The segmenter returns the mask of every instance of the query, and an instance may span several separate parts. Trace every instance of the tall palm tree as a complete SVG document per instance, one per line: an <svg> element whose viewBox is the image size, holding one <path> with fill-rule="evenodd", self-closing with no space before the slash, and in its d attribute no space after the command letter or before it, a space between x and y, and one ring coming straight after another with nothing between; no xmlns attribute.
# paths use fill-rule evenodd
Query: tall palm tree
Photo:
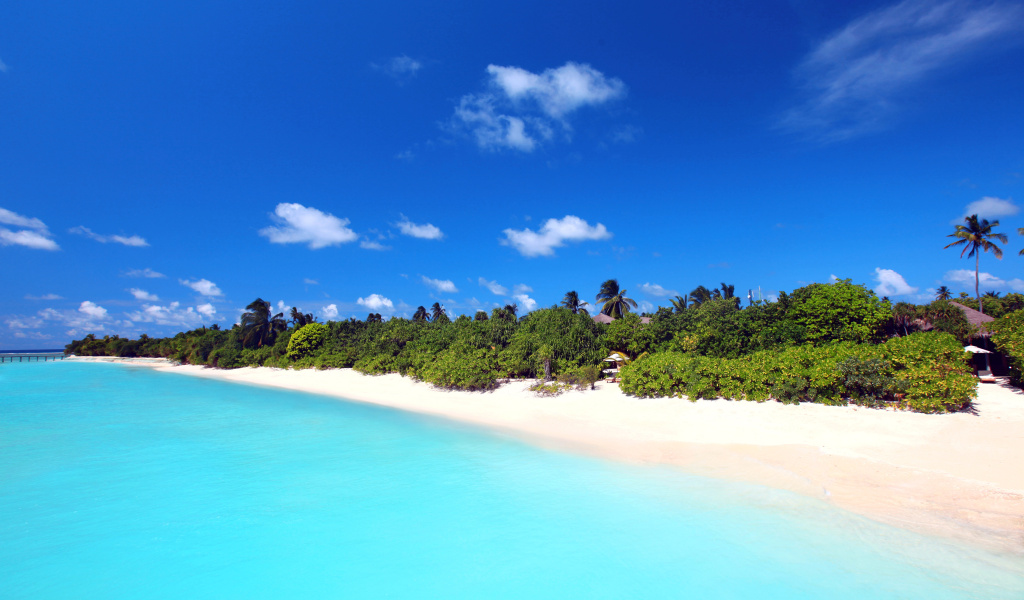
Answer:
<svg viewBox="0 0 1024 600"><path fill-rule="evenodd" d="M616 279L609 279L602 284L599 292L596 298L596 304L601 306L601 313L610 316L615 319L621 318L630 312L630 307L636 308L637 304L634 300L626 296L627 290L618 288L620 287Z"/></svg>
<svg viewBox="0 0 1024 600"><path fill-rule="evenodd" d="M952 242L944 248L963 245L961 259L967 252L967 257L976 257L976 295L979 305L979 312L983 312L982 303L979 288L980 255L982 251L991 251L998 260L1002 258L1002 250L991 240L997 240L1007 244L1007 239L1004 234L992 232L993 228L999 225L998 219L990 223L987 219L978 220L978 214L965 217L965 225L956 225L956 230L947 236L957 238L957 241Z"/></svg>
<svg viewBox="0 0 1024 600"><path fill-rule="evenodd" d="M670 301L673 307L673 312L679 314L683 312L687 309L688 303L688 299L685 297L677 295L672 299Z"/></svg>
<svg viewBox="0 0 1024 600"><path fill-rule="evenodd" d="M286 329L287 325L282 313L271 315L271 304L261 298L257 298L246 307L246 312L241 315L240 324L243 331L243 345L248 346L254 343L259 347L272 342L277 333Z"/></svg>
<svg viewBox="0 0 1024 600"><path fill-rule="evenodd" d="M517 317L518 307L517 303L506 304L503 311L509 319L514 321Z"/></svg>
<svg viewBox="0 0 1024 600"><path fill-rule="evenodd" d="M735 297L734 291L736 286L732 285L727 285L724 281L721 285L721 292L722 298L726 299L730 299Z"/></svg>
<svg viewBox="0 0 1024 600"><path fill-rule="evenodd" d="M983 296L983 297L988 298L998 299L1000 297L1000 293L996 291L987 291Z"/></svg>
<svg viewBox="0 0 1024 600"><path fill-rule="evenodd" d="M434 321L438 320L442 315L445 315L445 311L439 302L435 302L431 308L431 320Z"/></svg>
<svg viewBox="0 0 1024 600"><path fill-rule="evenodd" d="M561 306L569 309L573 314L577 314L581 313L585 315L589 315L589 312L584 307L589 304L586 302L581 302L576 291L568 291L565 295L561 303Z"/></svg>
<svg viewBox="0 0 1024 600"><path fill-rule="evenodd" d="M690 292L689 297L691 304L698 306L713 299L713 296L710 290L704 286L700 285Z"/></svg>
<svg viewBox="0 0 1024 600"><path fill-rule="evenodd" d="M936 300L950 300L952 296L950 289L945 285L939 287L936 291Z"/></svg>
<svg viewBox="0 0 1024 600"><path fill-rule="evenodd" d="M413 321L425 321L429 320L429 314L424 306L419 306L413 316Z"/></svg>
<svg viewBox="0 0 1024 600"><path fill-rule="evenodd" d="M298 307L292 307L290 313L290 318L293 325L298 329L310 323L316 322L316 317L311 313L303 313L296 308Z"/></svg>

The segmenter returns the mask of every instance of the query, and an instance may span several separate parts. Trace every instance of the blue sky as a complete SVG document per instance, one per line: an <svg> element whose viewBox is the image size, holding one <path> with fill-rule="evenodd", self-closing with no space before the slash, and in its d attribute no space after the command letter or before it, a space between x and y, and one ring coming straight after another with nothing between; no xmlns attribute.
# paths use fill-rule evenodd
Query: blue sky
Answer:
<svg viewBox="0 0 1024 600"><path fill-rule="evenodd" d="M973 262L943 248L955 222L971 211L999 221L1009 240L1003 260L982 256L983 290L1024 291L1023 216L1019 211L1024 165L1024 4L994 1L666 3L570 2L325 3L307 6L252 1L194 3L6 3L0 16L0 348L57 347L88 332L164 335L214 322L229 327L256 296L326 318L407 315L439 300L453 316L516 301L522 310L553 305L570 289L591 301L603 279L616 278L645 309L668 304L667 296L724 282L768 296L835 276L866 284L895 300L926 301L938 284L973 293Z"/></svg>

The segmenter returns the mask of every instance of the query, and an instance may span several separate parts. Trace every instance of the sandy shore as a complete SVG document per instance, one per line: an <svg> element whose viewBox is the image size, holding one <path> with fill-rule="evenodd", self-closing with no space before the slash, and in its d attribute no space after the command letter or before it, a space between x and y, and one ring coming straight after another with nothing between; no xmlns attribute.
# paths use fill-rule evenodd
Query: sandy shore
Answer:
<svg viewBox="0 0 1024 600"><path fill-rule="evenodd" d="M1024 394L1004 384L981 384L975 414L930 415L859 408L717 400L692 403L683 399L638 399L621 394L617 384L599 383L596 391L569 392L555 398L540 398L527 390L528 382L514 382L488 393L450 392L395 375L368 377L348 369L324 371L251 368L226 371L198 367L153 364L158 370L235 382L311 392L439 416L504 430L543 446L602 455L619 460L675 464L696 474L743 480L791 490L896 526L1024 554Z"/></svg>

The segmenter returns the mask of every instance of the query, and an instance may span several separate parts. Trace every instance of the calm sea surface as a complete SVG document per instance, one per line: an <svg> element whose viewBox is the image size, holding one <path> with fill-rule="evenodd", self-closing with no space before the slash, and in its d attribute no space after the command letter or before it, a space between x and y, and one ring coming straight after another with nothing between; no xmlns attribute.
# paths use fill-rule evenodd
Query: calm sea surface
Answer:
<svg viewBox="0 0 1024 600"><path fill-rule="evenodd" d="M238 385L118 365L51 362L0 366L0 597L5 598L818 598L1024 598L1024 558L996 555L887 527L786 492L690 476L669 468L628 465L542 450L513 439L440 420L304 394Z"/></svg>

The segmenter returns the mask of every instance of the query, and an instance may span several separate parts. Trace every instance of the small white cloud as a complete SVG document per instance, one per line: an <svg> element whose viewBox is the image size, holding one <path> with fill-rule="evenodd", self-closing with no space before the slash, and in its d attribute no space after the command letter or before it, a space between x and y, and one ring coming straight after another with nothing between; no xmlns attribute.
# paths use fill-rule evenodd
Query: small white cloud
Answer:
<svg viewBox="0 0 1024 600"><path fill-rule="evenodd" d="M479 285L488 288L494 295L504 296L508 295L509 291L507 288L499 284L495 281L490 281L480 276L478 280Z"/></svg>
<svg viewBox="0 0 1024 600"><path fill-rule="evenodd" d="M669 290L658 284L645 283L639 286L640 290L646 294L652 296L659 297L678 296L679 292L675 290Z"/></svg>
<svg viewBox="0 0 1024 600"><path fill-rule="evenodd" d="M1002 279L989 273L983 272L978 272L978 284L982 292L986 290L1001 289L1011 288L1015 291L1024 292L1024 282L1020 279L1015 279L1008 281ZM960 285L973 291L975 283L975 271L966 269L950 270L944 276L944 280L947 282Z"/></svg>
<svg viewBox="0 0 1024 600"><path fill-rule="evenodd" d="M533 292L533 288L531 286L524 284L516 284L513 288L513 294L520 294L524 293Z"/></svg>
<svg viewBox="0 0 1024 600"><path fill-rule="evenodd" d="M371 67L380 71L394 78L398 83L402 84L413 78L423 67L423 62L409 57L405 55L401 55L390 59L382 63L371 63Z"/></svg>
<svg viewBox="0 0 1024 600"><path fill-rule="evenodd" d="M54 293L49 293L41 296L24 295L26 300L59 300L64 298Z"/></svg>
<svg viewBox="0 0 1024 600"><path fill-rule="evenodd" d="M612 235L603 224L599 223L593 226L576 216L568 215L561 219L549 219L537 233L527 228L523 230L504 229L506 239L502 240L502 244L512 246L524 256L528 257L545 256L553 256L555 248L564 246L567 241L576 242L590 240L599 240L610 239Z"/></svg>
<svg viewBox="0 0 1024 600"><path fill-rule="evenodd" d="M112 242L134 247L145 247L149 246L148 242L142 237L135 235L130 236L114 235L104 235L98 234L83 226L80 226L69 229L69 233L82 235L101 243L108 243Z"/></svg>
<svg viewBox="0 0 1024 600"><path fill-rule="evenodd" d="M310 285L318 285L318 281L313 279L307 278L303 280L305 284Z"/></svg>
<svg viewBox="0 0 1024 600"><path fill-rule="evenodd" d="M308 243L310 249L317 249L351 242L358 239L359 235L347 227L349 220L339 218L311 207L307 207L296 203L279 203L270 218L278 225L260 229L259 234L267 238L273 243L283 244L298 243Z"/></svg>
<svg viewBox="0 0 1024 600"><path fill-rule="evenodd" d="M4 227L0 227L0 245L4 246L11 245L19 245L34 249L56 250L60 248L53 239L45 224L40 219L27 217L0 207L0 223L24 229L14 231Z"/></svg>
<svg viewBox="0 0 1024 600"><path fill-rule="evenodd" d="M875 292L881 296L898 296L916 293L919 288L911 286L906 282L902 275L895 271L890 269L875 268L875 280L879 283L875 288Z"/></svg>
<svg viewBox="0 0 1024 600"><path fill-rule="evenodd" d="M131 277L152 278L162 278L167 277L163 274L155 271L149 268L143 269L133 269L126 272L125 276Z"/></svg>
<svg viewBox="0 0 1024 600"><path fill-rule="evenodd" d="M276 305L277 310L282 312L286 310L287 309L287 305L283 300L279 300Z"/></svg>
<svg viewBox="0 0 1024 600"><path fill-rule="evenodd" d="M208 319L212 319L216 312L215 307L210 303L204 303L206 304L201 304L196 307L196 311L200 314L208 318Z"/></svg>
<svg viewBox="0 0 1024 600"><path fill-rule="evenodd" d="M376 311L378 312L384 310L391 311L394 307L393 303L390 299L378 294L372 294L365 298L360 297L356 300L358 304L365 307L371 311Z"/></svg>
<svg viewBox="0 0 1024 600"><path fill-rule="evenodd" d="M0 60L0 72L2 72L6 73L8 70L8 65L3 62L4 61Z"/></svg>
<svg viewBox="0 0 1024 600"><path fill-rule="evenodd" d="M451 280L446 280L432 279L425 276L421 276L424 284L435 289L439 292L444 293L455 293L459 291Z"/></svg>
<svg viewBox="0 0 1024 600"><path fill-rule="evenodd" d="M537 306L537 302L526 294L515 294L513 296L519 308L524 312L532 312Z"/></svg>
<svg viewBox="0 0 1024 600"><path fill-rule="evenodd" d="M487 67L489 90L463 96L456 107L451 125L454 129L467 132L482 150L498 150L506 148L527 152L533 151L541 142L553 139L555 127L560 128L568 139L571 129L566 118L573 112L585 106L598 106L625 95L625 85L619 79L606 77L603 73L586 64L568 62L560 67L546 70L538 74L518 67L491 65Z"/></svg>
<svg viewBox="0 0 1024 600"><path fill-rule="evenodd" d="M171 302L168 306L150 305L143 305L142 310L132 312L125 315L131 322L150 323L155 323L159 325L187 328L201 324L203 318L191 306L186 308L182 309L179 302Z"/></svg>
<svg viewBox="0 0 1024 600"><path fill-rule="evenodd" d="M1019 207L1012 203L1012 199L1002 199L995 197L984 197L967 205L962 216L952 221L952 224L963 224L965 217L976 214L981 219L993 219L1001 217L1015 215L1020 211Z"/></svg>
<svg viewBox="0 0 1024 600"><path fill-rule="evenodd" d="M429 223L421 225L412 222L403 215L401 221L396 224L401 234L421 239L438 240L443 239L444 235L442 231L437 227Z"/></svg>
<svg viewBox="0 0 1024 600"><path fill-rule="evenodd" d="M326 306L322 307L321 311L321 315L326 319L332 319L338 317L338 309L337 305L332 303Z"/></svg>
<svg viewBox="0 0 1024 600"><path fill-rule="evenodd" d="M41 327L45 324L44 320L42 318L30 316L26 317L22 316L14 316L5 321L9 328L14 329L33 329Z"/></svg>
<svg viewBox="0 0 1024 600"><path fill-rule="evenodd" d="M152 302L158 301L160 299L154 294L152 294L144 290L137 288L131 288L129 291L134 297L137 300Z"/></svg>
<svg viewBox="0 0 1024 600"><path fill-rule="evenodd" d="M836 283L839 279L836 275L832 274L829 277L829 282L832 283Z"/></svg>
<svg viewBox="0 0 1024 600"><path fill-rule="evenodd" d="M406 150L396 154L395 157L396 159L410 161L415 158L415 153L410 150Z"/></svg>
<svg viewBox="0 0 1024 600"><path fill-rule="evenodd" d="M205 296L209 296L214 297L223 295L221 290L212 282L206 279L201 279L194 281L179 279L179 282L184 285Z"/></svg>
<svg viewBox="0 0 1024 600"><path fill-rule="evenodd" d="M90 301L83 301L80 305L78 311L90 318L100 320L105 319L108 311L104 308Z"/></svg>
<svg viewBox="0 0 1024 600"><path fill-rule="evenodd" d="M391 246L386 246L376 241L372 241L368 239L363 239L360 243L360 247L364 249L372 250L383 251L391 249Z"/></svg>

